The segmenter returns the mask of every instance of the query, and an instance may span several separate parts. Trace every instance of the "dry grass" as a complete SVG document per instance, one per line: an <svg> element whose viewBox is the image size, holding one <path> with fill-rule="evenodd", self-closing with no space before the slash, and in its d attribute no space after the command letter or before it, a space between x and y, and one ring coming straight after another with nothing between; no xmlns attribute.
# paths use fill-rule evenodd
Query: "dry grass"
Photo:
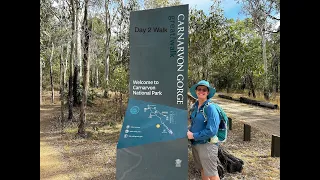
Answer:
<svg viewBox="0 0 320 180"><path fill-rule="evenodd" d="M114 105L114 98L106 99L99 98L94 101L95 105L87 108L87 124L86 128L88 135L86 139L80 138L76 136L78 122L69 122L66 124L62 134L61 132L57 138L51 138L51 141L46 142L51 148L49 155L46 160L57 168L60 160L61 164L65 162L69 165L61 172L57 171L51 179L59 179L63 176L67 176L70 179L99 179L104 180L106 179L115 180L116 166L116 146L121 128L122 124L120 117L113 115L115 111L119 111L119 107ZM270 158L271 140L271 136L265 135L252 127L251 142L243 142L243 125L240 121L233 120L233 130L229 131L228 137L228 141L222 145L230 153L244 161L244 168L242 173L230 174L226 174L224 180L235 179L264 179L268 180L280 179L280 158ZM200 180L200 173L194 169L194 163L192 158L191 151L189 151L189 169L188 176L190 180ZM50 132L55 132L61 129L58 112L57 115L51 117ZM62 158L55 158L53 152L60 154ZM79 111L75 109L75 117L78 117ZM48 166L43 166L40 168L51 168ZM65 114L67 117L67 110Z"/></svg>
<svg viewBox="0 0 320 180"><path fill-rule="evenodd" d="M87 107L87 117L86 130L88 135L86 139L80 138L76 135L77 131L78 122L69 122L65 123L65 127L59 138L57 138L47 143L56 150L57 154L63 157L62 159L68 163L68 179L107 179L114 180L116 171L115 167L116 157L116 146L121 127L121 123L120 116L113 116L114 112L119 111L119 107L113 105L113 99L105 99L99 98L94 101L95 105L91 107ZM57 109L56 115L52 116L50 126L51 132L61 130L59 111L61 109ZM79 109L74 107L74 118L75 120L79 119ZM44 101L44 104L50 104L50 99ZM41 107L42 111L46 111L51 110ZM56 171L57 178L53 178L58 180L59 171ZM65 111L66 118L68 113ZM58 102L54 103L58 105Z"/></svg>

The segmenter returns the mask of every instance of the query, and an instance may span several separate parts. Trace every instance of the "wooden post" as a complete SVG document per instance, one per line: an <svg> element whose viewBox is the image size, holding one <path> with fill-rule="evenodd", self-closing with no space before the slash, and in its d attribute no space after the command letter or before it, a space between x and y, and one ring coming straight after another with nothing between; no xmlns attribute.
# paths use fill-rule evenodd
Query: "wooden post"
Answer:
<svg viewBox="0 0 320 180"><path fill-rule="evenodd" d="M280 157L280 136L272 135L272 139L271 152L271 157Z"/></svg>
<svg viewBox="0 0 320 180"><path fill-rule="evenodd" d="M251 126L246 124L244 124L244 141L250 141L251 139Z"/></svg>
<svg viewBox="0 0 320 180"><path fill-rule="evenodd" d="M232 130L232 118L228 117L228 124L229 130Z"/></svg>

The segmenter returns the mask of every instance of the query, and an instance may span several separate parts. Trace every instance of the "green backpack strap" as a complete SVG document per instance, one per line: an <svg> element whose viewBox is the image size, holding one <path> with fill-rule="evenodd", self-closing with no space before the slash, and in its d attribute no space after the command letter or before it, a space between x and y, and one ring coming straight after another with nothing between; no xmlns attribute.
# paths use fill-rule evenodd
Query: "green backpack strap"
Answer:
<svg viewBox="0 0 320 180"><path fill-rule="evenodd" d="M200 111L203 115L205 120L203 121L206 122L207 122L207 117L208 111L207 113L207 108L210 104L214 104L210 99L204 106L202 110Z"/></svg>

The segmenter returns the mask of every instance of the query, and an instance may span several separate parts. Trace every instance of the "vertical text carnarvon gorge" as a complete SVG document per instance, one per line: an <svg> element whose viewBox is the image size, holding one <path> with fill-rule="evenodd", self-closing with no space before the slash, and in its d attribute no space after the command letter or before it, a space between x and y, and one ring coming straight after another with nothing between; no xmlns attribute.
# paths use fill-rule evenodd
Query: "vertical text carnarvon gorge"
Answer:
<svg viewBox="0 0 320 180"><path fill-rule="evenodd" d="M178 30L177 35L178 36L177 41L177 99L176 103L179 104L183 104L183 98L184 84L183 79L184 81L184 74L183 76L184 68L184 59L185 55L184 46L184 35L185 31L184 26L185 15L183 14L179 14L177 18L178 22L178 26L177 29Z"/></svg>

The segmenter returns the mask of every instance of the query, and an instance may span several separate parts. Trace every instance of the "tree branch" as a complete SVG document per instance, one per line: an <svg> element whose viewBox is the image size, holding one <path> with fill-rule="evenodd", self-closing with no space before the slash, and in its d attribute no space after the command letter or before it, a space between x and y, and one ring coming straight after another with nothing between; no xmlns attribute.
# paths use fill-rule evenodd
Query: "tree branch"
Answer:
<svg viewBox="0 0 320 180"><path fill-rule="evenodd" d="M269 10L268 10L266 15L269 16L272 10L273 0L269 5Z"/></svg>
<svg viewBox="0 0 320 180"><path fill-rule="evenodd" d="M70 18L72 14L72 10L71 3L68 1L70 0L67 0L66 3L67 3L70 16Z"/></svg>
<svg viewBox="0 0 320 180"><path fill-rule="evenodd" d="M269 14L268 17L270 17L272 19L280 21L280 18L277 18Z"/></svg>
<svg viewBox="0 0 320 180"><path fill-rule="evenodd" d="M278 28L277 31L267 31L266 33L270 34L271 33L279 33L280 32L280 28Z"/></svg>
<svg viewBox="0 0 320 180"><path fill-rule="evenodd" d="M111 26L114 22L116 16L119 10L120 9L116 8L116 13L115 11L111 20L110 24Z"/></svg>

